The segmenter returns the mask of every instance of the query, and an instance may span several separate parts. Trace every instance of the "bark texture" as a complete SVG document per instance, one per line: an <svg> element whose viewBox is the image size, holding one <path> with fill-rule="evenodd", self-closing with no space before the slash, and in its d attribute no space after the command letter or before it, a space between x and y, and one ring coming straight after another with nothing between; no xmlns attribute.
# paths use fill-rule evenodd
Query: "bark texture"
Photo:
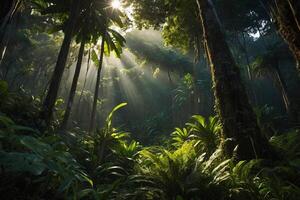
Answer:
<svg viewBox="0 0 300 200"><path fill-rule="evenodd" d="M277 26L278 30L278 31L284 40L285 40L289 47L296 60L297 68L298 72L300 72L300 23L299 25L300 19L300 5L299 0L268 0L270 5L273 9L273 13L272 14Z"/></svg>
<svg viewBox="0 0 300 200"><path fill-rule="evenodd" d="M241 79L239 69L235 63L225 39L225 38L209 0L197 0L204 37L204 45L206 49L209 64L210 64L213 81L213 87L215 99L215 107L223 126L223 134L224 138L232 142L225 142L225 147L224 149L229 156L235 155L238 160L261 158L266 158L271 156L270 149L267 140L261 134L255 115L247 97L246 90Z"/></svg>

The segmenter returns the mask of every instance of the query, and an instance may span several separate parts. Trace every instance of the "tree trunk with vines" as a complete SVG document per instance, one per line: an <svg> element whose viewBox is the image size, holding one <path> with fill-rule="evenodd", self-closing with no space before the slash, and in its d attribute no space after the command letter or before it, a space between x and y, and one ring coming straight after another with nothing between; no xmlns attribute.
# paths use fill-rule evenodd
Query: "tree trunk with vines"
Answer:
<svg viewBox="0 0 300 200"><path fill-rule="evenodd" d="M300 4L298 0L269 0L269 3L272 8L272 15L278 29L278 31L284 40L285 40L289 47L296 60L297 68L298 72L300 72L300 23L299 25L300 19Z"/></svg>
<svg viewBox="0 0 300 200"><path fill-rule="evenodd" d="M241 79L240 72L233 58L225 39L224 35L221 30L221 27L213 10L213 6L209 0L197 0L204 37L204 45L206 49L208 61L210 65L212 75L215 100L215 107L223 127L222 131L224 139L228 139L224 143L224 150L228 156L235 156L239 160L261 158L267 158L271 156L271 151L267 140L262 136L257 123L256 117L250 104L247 96L246 91Z"/></svg>

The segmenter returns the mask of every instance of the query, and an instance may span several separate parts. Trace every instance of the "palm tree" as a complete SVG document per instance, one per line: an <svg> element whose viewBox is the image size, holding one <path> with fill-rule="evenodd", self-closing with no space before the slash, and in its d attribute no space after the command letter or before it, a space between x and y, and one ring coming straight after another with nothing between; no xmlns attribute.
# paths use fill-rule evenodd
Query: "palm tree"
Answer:
<svg viewBox="0 0 300 200"><path fill-rule="evenodd" d="M61 124L61 128L63 131L66 127L70 116L73 103L77 87L77 85L81 69L82 61L84 52L84 48L87 42L88 43L93 43L94 38L98 38L98 27L100 27L96 18L98 16L97 14L98 8L94 6L94 5L94 1L90 1L85 3L85 8L80 14L79 19L75 27L76 28L75 32L77 33L77 41L80 41L81 45L80 44L80 49L78 55L78 59L73 79L69 96L63 120ZM93 10L93 7L97 8Z"/></svg>
<svg viewBox="0 0 300 200"><path fill-rule="evenodd" d="M102 36L102 39L100 53L100 57L98 61L95 63L98 63L97 77L94 96L92 111L90 124L89 131L90 133L94 131L95 127L96 113L97 109L97 105L99 93L99 88L101 76L101 72L103 64L103 59L105 52L108 57L112 51L116 53L117 57L120 57L123 48L126 41L125 40L121 34L120 34L116 31L110 28L104 28Z"/></svg>
<svg viewBox="0 0 300 200"><path fill-rule="evenodd" d="M94 1L93 7L98 8L97 12L93 15L95 22L102 24L98 24L93 31L93 41L96 43L99 37L99 35L102 39L100 49L100 56L98 59L94 50L92 53L92 59L98 66L94 97L90 123L89 130L90 133L94 131L95 127L96 113L97 109L97 105L99 93L99 88L104 55L109 56L111 52L115 52L115 53L119 58L123 48L126 41L123 36L116 31L110 28L111 25L116 25L119 27L123 27L122 19L123 15L120 10L116 9L109 5L112 3L109 1L100 2L98 1Z"/></svg>
<svg viewBox="0 0 300 200"><path fill-rule="evenodd" d="M61 125L61 129L64 130L66 128L71 111L75 95L78 81L81 69L82 61L84 52L84 48L86 43L85 39L82 39L79 52L78 54L78 58L76 66L75 73L73 79L69 96L63 120Z"/></svg>
<svg viewBox="0 0 300 200"><path fill-rule="evenodd" d="M267 140L262 136L253 110L249 102L244 85L243 84L240 76L240 72L235 62L227 44L213 6L209 0L197 0L201 22L202 29L204 36L204 46L206 47L207 57L211 67L215 100L216 98L215 106L222 125L222 133L225 138L231 138L231 142L225 144L225 149L230 156L236 153L237 159L248 159L268 157L270 156L270 149Z"/></svg>
<svg viewBox="0 0 300 200"><path fill-rule="evenodd" d="M43 108L41 114L41 118L44 119L47 124L49 124L51 120L54 107L57 97L59 88L65 67L67 59L72 38L73 38L73 33L80 11L81 4L81 0L75 0L71 1L65 0L66 1L45 0L48 4L39 4L44 9L42 13L45 14L55 14L59 13L68 14L68 18L63 25L64 33L64 37L58 57L57 61L50 83L49 89L43 104Z"/></svg>
<svg viewBox="0 0 300 200"><path fill-rule="evenodd" d="M87 0L89 1L74 0L75 2L69 0L65 0L60 2L53 0L44 0L49 3L44 6L43 14L61 14L63 21L65 13L69 13L68 19L63 22L63 29L65 33L64 39L54 72L52 77L47 95L44 101L44 107L42 113L42 117L48 125L51 120L53 110L58 93L58 91L64 70L72 38L75 32L80 33L81 43L91 42L93 43L97 43L99 36L103 36L103 34L108 28L106 21L110 24L114 23L122 27L121 12L112 8L110 5L110 1L105 1ZM82 57L80 60L81 54L78 59L77 68L72 85L71 91L69 97L66 113L62 124L62 128L66 126L70 113L75 93L80 72ZM111 45L113 39L109 38L106 43L112 49L117 49L116 52L119 52L120 45L122 48L123 42L116 45ZM120 39L120 35L115 38ZM83 54L84 50L84 46L83 49L81 53ZM124 38L121 39L125 41Z"/></svg>

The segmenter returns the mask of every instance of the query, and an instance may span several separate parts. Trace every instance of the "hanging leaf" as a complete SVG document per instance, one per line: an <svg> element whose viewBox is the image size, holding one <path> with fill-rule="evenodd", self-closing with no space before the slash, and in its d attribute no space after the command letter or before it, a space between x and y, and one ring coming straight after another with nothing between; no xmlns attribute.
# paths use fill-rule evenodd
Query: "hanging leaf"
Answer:
<svg viewBox="0 0 300 200"><path fill-rule="evenodd" d="M110 47L112 42L110 38L111 37L106 37L106 40L104 46L104 55L107 57L109 57L111 52L111 48Z"/></svg>
<svg viewBox="0 0 300 200"><path fill-rule="evenodd" d="M108 128L109 127L111 127L112 122L112 118L115 112L123 107L124 107L128 104L126 103L122 103L120 104L113 109L106 120Z"/></svg>
<svg viewBox="0 0 300 200"><path fill-rule="evenodd" d="M97 54L95 50L92 50L92 55L91 56L93 63L97 66L99 66L99 60Z"/></svg>

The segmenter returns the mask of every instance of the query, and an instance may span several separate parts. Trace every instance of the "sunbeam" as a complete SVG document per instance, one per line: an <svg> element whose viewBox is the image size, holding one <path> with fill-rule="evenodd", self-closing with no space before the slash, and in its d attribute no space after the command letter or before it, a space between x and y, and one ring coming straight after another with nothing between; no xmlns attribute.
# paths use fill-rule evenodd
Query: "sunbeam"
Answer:
<svg viewBox="0 0 300 200"><path fill-rule="evenodd" d="M111 4L111 6L115 9L121 9L122 7L120 0L113 0Z"/></svg>

